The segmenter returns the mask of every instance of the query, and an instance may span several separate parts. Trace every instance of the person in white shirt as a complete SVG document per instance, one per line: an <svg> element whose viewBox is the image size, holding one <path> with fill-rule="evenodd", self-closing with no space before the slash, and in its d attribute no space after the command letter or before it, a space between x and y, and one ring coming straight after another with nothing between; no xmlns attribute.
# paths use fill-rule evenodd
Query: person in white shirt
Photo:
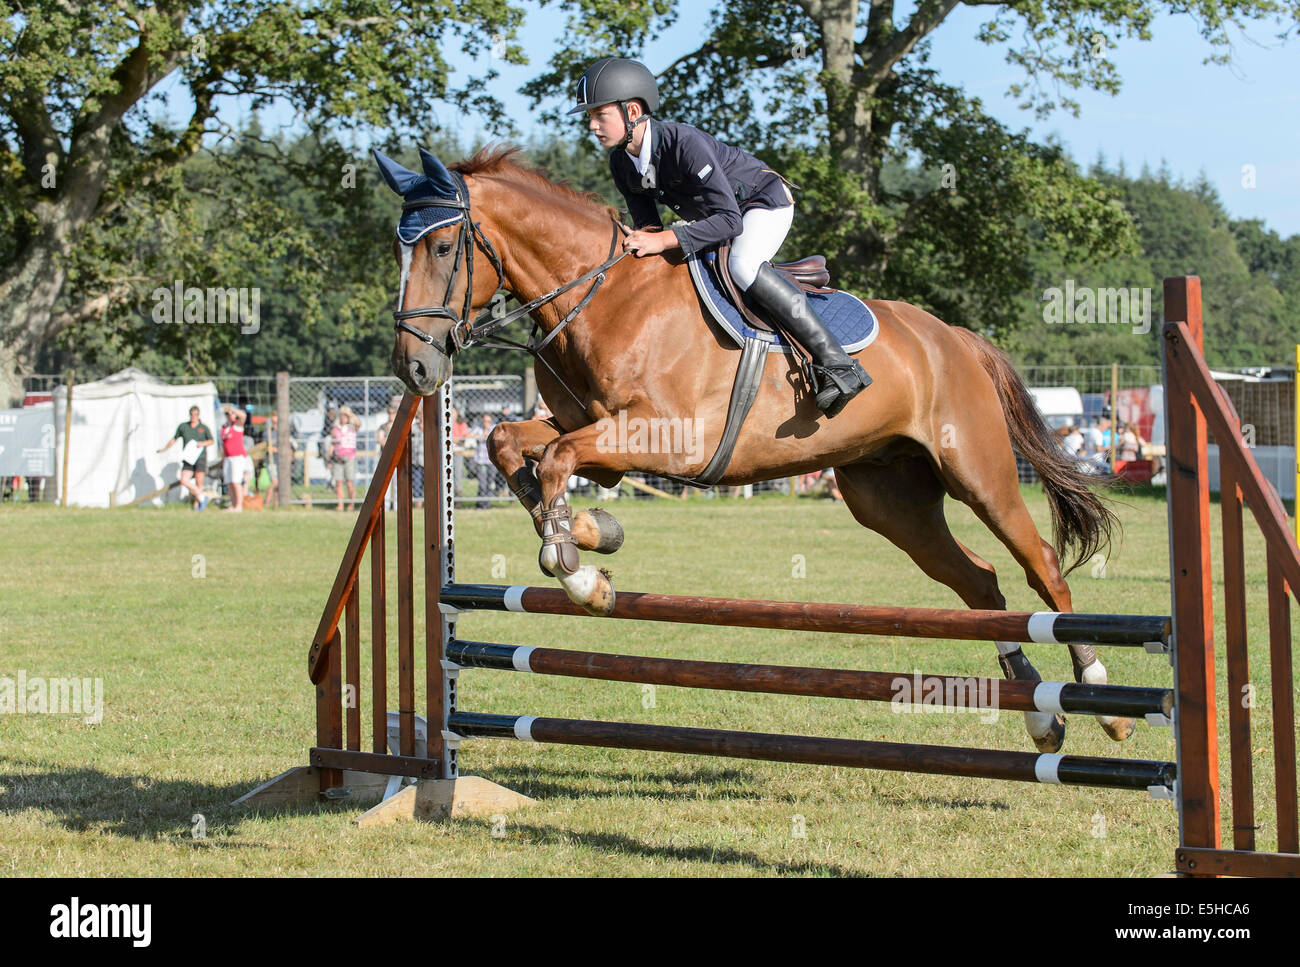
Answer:
<svg viewBox="0 0 1300 967"><path fill-rule="evenodd" d="M1080 458L1084 456L1083 450L1084 442L1084 438L1082 434L1075 425L1069 424L1066 428L1066 434L1063 439L1062 444L1067 453L1073 456Z"/></svg>
<svg viewBox="0 0 1300 967"><path fill-rule="evenodd" d="M1101 430L1095 425L1087 428L1084 432L1084 447L1083 456L1091 458L1104 450L1104 439Z"/></svg>

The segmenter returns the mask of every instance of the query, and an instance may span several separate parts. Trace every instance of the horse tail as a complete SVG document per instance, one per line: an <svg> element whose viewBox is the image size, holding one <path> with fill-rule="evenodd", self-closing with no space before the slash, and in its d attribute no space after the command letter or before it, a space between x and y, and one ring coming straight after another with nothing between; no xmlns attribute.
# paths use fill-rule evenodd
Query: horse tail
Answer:
<svg viewBox="0 0 1300 967"><path fill-rule="evenodd" d="M1032 466L1044 484L1053 520L1053 544L1063 560L1073 548L1073 559L1063 572L1067 574L1110 545L1120 526L1118 518L1103 502L1092 487L1108 482L1108 477L1087 474L1082 471L1079 461L1064 450L1040 414L1032 396L1008 357L999 349L969 330L952 326L952 331L967 342L976 353L995 386L1004 415L1012 445Z"/></svg>

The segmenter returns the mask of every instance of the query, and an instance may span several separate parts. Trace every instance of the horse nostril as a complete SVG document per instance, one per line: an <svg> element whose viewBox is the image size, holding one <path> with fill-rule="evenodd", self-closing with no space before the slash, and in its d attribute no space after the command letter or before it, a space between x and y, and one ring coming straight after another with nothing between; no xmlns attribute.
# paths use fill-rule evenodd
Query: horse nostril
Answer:
<svg viewBox="0 0 1300 967"><path fill-rule="evenodd" d="M413 382L418 384L423 382L427 375L426 369L422 362L417 358L410 361L408 367L408 372Z"/></svg>

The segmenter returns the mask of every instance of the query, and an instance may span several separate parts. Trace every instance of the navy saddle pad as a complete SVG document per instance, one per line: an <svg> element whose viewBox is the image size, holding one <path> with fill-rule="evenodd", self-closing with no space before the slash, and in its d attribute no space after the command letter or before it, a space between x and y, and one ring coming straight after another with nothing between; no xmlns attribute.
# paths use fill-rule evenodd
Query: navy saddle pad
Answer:
<svg viewBox="0 0 1300 967"><path fill-rule="evenodd" d="M846 352L854 353L871 344L879 333L879 322L871 309L855 296L841 289L826 293L806 293L810 307L825 324L830 333L839 340ZM709 250L700 257L692 255L687 262L698 295L713 319L737 346L743 346L744 340L757 334L726 296L716 275L716 251ZM768 351L790 353L792 349L783 335L778 334Z"/></svg>

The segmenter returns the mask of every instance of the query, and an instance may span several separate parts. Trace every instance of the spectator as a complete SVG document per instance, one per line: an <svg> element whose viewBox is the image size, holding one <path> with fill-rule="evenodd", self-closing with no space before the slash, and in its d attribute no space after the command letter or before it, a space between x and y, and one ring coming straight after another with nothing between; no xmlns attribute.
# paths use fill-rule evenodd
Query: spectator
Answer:
<svg viewBox="0 0 1300 967"><path fill-rule="evenodd" d="M386 409L384 422L382 423L377 431L377 440L381 451L387 442L388 435L391 431L400 402L400 397L392 396Z"/></svg>
<svg viewBox="0 0 1300 967"><path fill-rule="evenodd" d="M408 443L411 454L411 481L413 505L417 509L423 506L424 472L424 462L425 454L423 416L424 407L417 407L416 419L412 422Z"/></svg>
<svg viewBox="0 0 1300 967"><path fill-rule="evenodd" d="M251 456L251 450L257 443L254 425L254 406L251 404L241 408L245 415L244 420L244 443L246 452Z"/></svg>
<svg viewBox="0 0 1300 967"><path fill-rule="evenodd" d="M361 421L348 406L344 405L339 409L337 422L331 427L329 433L330 479L334 485L338 503L336 509L340 512L344 510L343 497L345 483L348 494L347 510L352 510L356 494L356 459L357 431L361 426Z"/></svg>
<svg viewBox="0 0 1300 967"><path fill-rule="evenodd" d="M1084 450L1083 455L1088 458L1096 458L1104 452L1104 441L1103 430L1109 428L1109 420L1103 417L1097 425L1089 426L1085 432Z"/></svg>
<svg viewBox="0 0 1300 967"><path fill-rule="evenodd" d="M377 439L381 451L385 447L394 422L401 399L399 396L392 396L387 407L385 421L377 431ZM390 480L385 497L385 509L394 510L396 506L396 475Z"/></svg>
<svg viewBox="0 0 1300 967"><path fill-rule="evenodd" d="M266 433L266 465L269 475L269 482L266 506L270 507L278 505L278 479L277 448L279 440L278 427L278 412L272 411L270 418L270 423Z"/></svg>
<svg viewBox="0 0 1300 967"><path fill-rule="evenodd" d="M1076 458L1083 458L1084 436L1074 424L1071 423L1062 428L1063 432L1062 445L1066 452Z"/></svg>
<svg viewBox="0 0 1300 967"><path fill-rule="evenodd" d="M465 474L465 456L473 453L473 447L468 446L466 441L470 434L468 424L462 420L458 409L453 408L451 412L451 437L453 450L454 482L455 497L462 497Z"/></svg>
<svg viewBox="0 0 1300 967"><path fill-rule="evenodd" d="M224 456L223 475L231 501L231 506L227 508L227 512L241 512L243 508L244 484L246 478L251 472L251 462L248 457L244 445L244 424L247 414L233 406L228 405L222 409L228 422L221 427L221 439Z"/></svg>
<svg viewBox="0 0 1300 967"><path fill-rule="evenodd" d="M490 414L485 412L481 416L481 425L473 437L477 441L474 460L476 466L478 490L478 498L476 506L479 510L491 507L489 498L495 494L495 478L499 475L489 456L487 439L495 425Z"/></svg>
<svg viewBox="0 0 1300 967"><path fill-rule="evenodd" d="M802 493L808 496L820 496L824 494L834 501L838 501L843 499L834 476L833 468L803 475L800 479L800 488Z"/></svg>
<svg viewBox="0 0 1300 967"><path fill-rule="evenodd" d="M192 510L202 511L209 501L202 489L204 476L207 469L207 446L215 441L209 428L199 420L200 410L198 406L192 406L189 411L189 421L178 426L173 436L157 453L162 454L179 438L182 442L180 485L193 496Z"/></svg>
<svg viewBox="0 0 1300 967"><path fill-rule="evenodd" d="M1141 447L1140 436L1136 428L1132 423L1125 427L1118 440L1118 459L1122 461L1135 461L1140 459Z"/></svg>

